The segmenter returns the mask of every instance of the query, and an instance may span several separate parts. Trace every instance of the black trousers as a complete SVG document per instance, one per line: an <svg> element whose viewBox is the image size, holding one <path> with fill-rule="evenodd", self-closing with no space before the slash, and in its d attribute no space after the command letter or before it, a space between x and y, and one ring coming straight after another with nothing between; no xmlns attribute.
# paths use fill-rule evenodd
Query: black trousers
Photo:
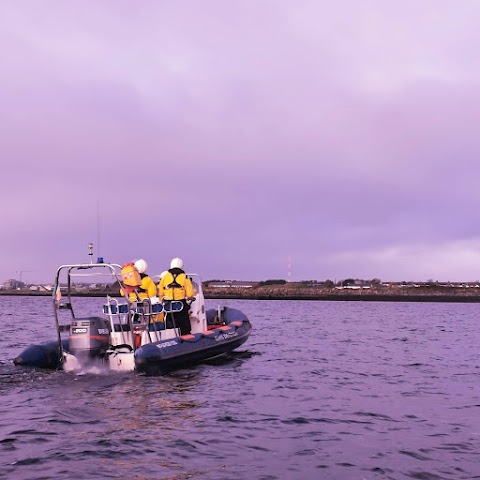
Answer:
<svg viewBox="0 0 480 480"><path fill-rule="evenodd" d="M191 326L189 312L190 307L185 300L182 300L183 305L183 309L179 312L170 313L166 314L166 328L171 328L174 326L180 329L181 335L191 334Z"/></svg>

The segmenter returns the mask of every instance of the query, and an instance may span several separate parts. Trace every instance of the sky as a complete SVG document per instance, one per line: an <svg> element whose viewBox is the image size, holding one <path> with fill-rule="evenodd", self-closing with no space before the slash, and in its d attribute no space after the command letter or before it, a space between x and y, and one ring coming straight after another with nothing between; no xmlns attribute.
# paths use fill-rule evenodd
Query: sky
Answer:
<svg viewBox="0 0 480 480"><path fill-rule="evenodd" d="M21 276L25 282L52 282L58 265L88 262L88 242L94 242L94 255L121 264L144 257L153 276L167 269L172 257L183 258L187 270L208 279L264 280L268 279L311 280L358 278L391 281L474 281L480 278L479 182L480 178L480 3L476 0L361 0L93 0L51 1L5 0L0 3L0 216L0 281Z"/></svg>

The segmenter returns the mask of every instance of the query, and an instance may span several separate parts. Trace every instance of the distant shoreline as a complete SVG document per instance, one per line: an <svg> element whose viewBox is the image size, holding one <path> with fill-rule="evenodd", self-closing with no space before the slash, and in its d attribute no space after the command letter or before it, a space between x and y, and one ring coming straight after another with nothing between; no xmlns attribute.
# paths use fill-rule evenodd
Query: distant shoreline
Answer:
<svg viewBox="0 0 480 480"><path fill-rule="evenodd" d="M214 300L293 300L302 301L306 300L323 301L358 301L407 302L480 303L480 289L469 288L427 287L422 288L380 287L369 289L304 288L292 288L283 286L275 286L248 288L239 288L231 287L215 288L203 287L205 299ZM52 296L52 292L44 291L32 291L23 289L21 290L0 290L0 296ZM71 297L104 297L108 296L121 298L117 291L100 291L74 292Z"/></svg>
<svg viewBox="0 0 480 480"><path fill-rule="evenodd" d="M296 300L335 301L404 302L480 303L480 289L459 289L444 287L423 288L381 287L369 289L347 289L325 288L304 288L296 289L277 287L264 287L252 289L223 288L219 289L205 289L205 298L263 300Z"/></svg>

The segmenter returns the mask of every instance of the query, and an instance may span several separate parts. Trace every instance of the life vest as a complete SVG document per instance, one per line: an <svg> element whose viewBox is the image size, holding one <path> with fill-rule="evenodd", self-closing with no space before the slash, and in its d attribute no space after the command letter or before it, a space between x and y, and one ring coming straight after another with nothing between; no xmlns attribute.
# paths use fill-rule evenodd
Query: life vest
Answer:
<svg viewBox="0 0 480 480"><path fill-rule="evenodd" d="M132 262L122 265L121 270L122 280L124 285L130 287L139 287L141 284L141 279L140 274Z"/></svg>
<svg viewBox="0 0 480 480"><path fill-rule="evenodd" d="M170 300L181 300L193 297L195 294L191 281L187 277L184 271L177 269L170 269L161 280L159 287L159 295Z"/></svg>
<svg viewBox="0 0 480 480"><path fill-rule="evenodd" d="M123 296L128 294L130 301L134 301L137 297L136 288L140 286L141 282L140 274L132 262L122 265L121 272L123 287L120 288L120 294Z"/></svg>

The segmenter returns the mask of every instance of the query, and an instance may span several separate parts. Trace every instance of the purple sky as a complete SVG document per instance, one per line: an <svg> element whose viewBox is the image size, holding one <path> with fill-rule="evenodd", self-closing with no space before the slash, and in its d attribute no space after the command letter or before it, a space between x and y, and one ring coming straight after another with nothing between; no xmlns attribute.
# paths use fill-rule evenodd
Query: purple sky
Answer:
<svg viewBox="0 0 480 480"><path fill-rule="evenodd" d="M88 261L87 243L94 242L105 260L121 264L143 256L152 275L164 271L173 255L184 258L187 270L208 278L255 280L287 277L290 256L292 280L378 277L383 280L480 280L479 182L480 178L480 41L478 1L420 0L389 2L382 0L305 0L35 1L3 1L0 5L0 154L2 159L0 201L2 219L0 281L18 277L21 269L25 281L51 281L59 264Z"/></svg>

